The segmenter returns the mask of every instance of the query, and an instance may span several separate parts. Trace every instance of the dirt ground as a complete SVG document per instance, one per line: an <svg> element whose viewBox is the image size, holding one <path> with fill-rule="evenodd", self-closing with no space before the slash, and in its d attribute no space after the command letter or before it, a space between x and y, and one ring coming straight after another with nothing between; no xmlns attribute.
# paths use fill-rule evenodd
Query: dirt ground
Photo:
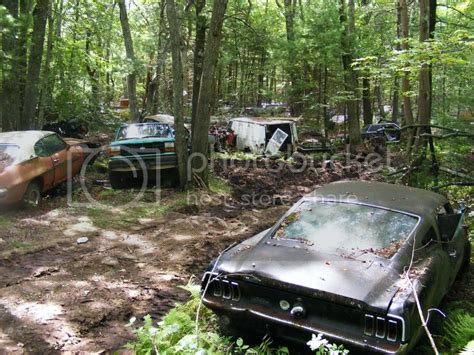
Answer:
<svg viewBox="0 0 474 355"><path fill-rule="evenodd" d="M262 161L251 167L242 161L229 168L221 161L214 167L216 174L229 182L232 188L229 192L205 193L190 197L172 189L161 190L159 205L152 190L145 196L137 208L123 204L134 196L134 192L114 192L99 184L105 176L95 175L87 183L92 196L98 200L108 200L107 207L98 209L86 205L68 206L64 192L46 199L40 209L35 211L7 210L0 213L0 346L1 352L16 353L108 352L119 349L134 336L126 325L132 316L140 318L149 313L156 321L177 302L186 301L188 294L178 286L186 284L194 275L199 279L206 266L227 246L236 241L241 241L269 227L287 209L286 205L323 183L343 179L378 179L377 173L364 169L336 166L319 170L320 165L301 173L293 173L286 165L278 174L271 169L282 163L274 160L267 168ZM73 194L80 201L86 201L80 189ZM78 238L88 238L85 244L78 244ZM245 196L252 198L250 204Z"/></svg>

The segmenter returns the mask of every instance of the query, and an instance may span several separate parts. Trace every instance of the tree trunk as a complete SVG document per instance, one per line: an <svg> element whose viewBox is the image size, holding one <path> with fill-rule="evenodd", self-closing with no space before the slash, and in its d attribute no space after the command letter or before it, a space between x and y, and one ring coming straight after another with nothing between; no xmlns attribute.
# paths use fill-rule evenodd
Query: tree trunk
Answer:
<svg viewBox="0 0 474 355"><path fill-rule="evenodd" d="M370 94L370 79L368 78L363 78L362 81L362 99L363 113L364 125L368 125L373 123L373 115Z"/></svg>
<svg viewBox="0 0 474 355"><path fill-rule="evenodd" d="M205 4L205 0L198 0L195 2L196 20L196 28L194 52L194 68L193 75L192 98L192 106L191 121L193 128L196 123L196 113L199 96L201 81L203 61L204 49L205 45L206 29L207 25L206 16L202 12L204 8ZM192 131L193 138L194 136L194 128Z"/></svg>
<svg viewBox="0 0 474 355"><path fill-rule="evenodd" d="M399 80L398 76L395 76L394 80L394 84L392 102L392 115L391 119L393 123L398 121L399 111Z"/></svg>
<svg viewBox="0 0 474 355"><path fill-rule="evenodd" d="M296 12L297 0L284 0L284 8L283 6L285 20L286 36L288 44L288 59L291 61L292 56L294 55L293 48L295 40L294 20ZM299 102L300 98L297 89L298 74L291 62L289 67L288 72L290 79L290 84L288 96L288 104L292 115L295 116L299 115L301 112L301 108ZM277 0L277 4L280 8L281 6Z"/></svg>
<svg viewBox="0 0 474 355"><path fill-rule="evenodd" d="M19 128L23 130L31 128L34 123L34 119L38 102L39 83L44 41L45 37L46 22L48 16L49 0L38 0L35 7L33 14L34 23L29 54L28 67L25 89L24 98L23 109L20 121Z"/></svg>
<svg viewBox="0 0 474 355"><path fill-rule="evenodd" d="M418 110L419 124L429 124L430 120L430 69L428 64L422 64L419 76L419 85ZM420 13L419 34L419 42L426 42L429 38L429 0L419 0Z"/></svg>
<svg viewBox="0 0 474 355"><path fill-rule="evenodd" d="M16 42L16 29L10 26L9 31L4 31L2 35L2 49L4 53L1 70L2 76L2 86L0 102L1 118L0 124L3 131L9 131L15 128L19 118L20 109L20 105L18 89L18 79L14 74L14 68L18 65L16 55L15 55L20 44ZM2 3L7 9L9 13L13 18L18 19L18 1L3 1ZM5 58L11 58L10 60L6 60Z"/></svg>
<svg viewBox="0 0 474 355"><path fill-rule="evenodd" d="M210 122L210 108L211 100L213 95L212 91L214 74L217 61L222 34L222 27L228 0L214 0L209 32L208 38L204 53L203 68L198 102L196 112L196 117L195 126L193 127L194 135L192 143L192 153L200 155L202 159L193 158L192 165L193 169L198 177L204 184L208 185L208 177L209 173L207 163L209 152L208 134Z"/></svg>
<svg viewBox="0 0 474 355"><path fill-rule="evenodd" d="M127 76L127 82L129 105L130 113L132 122L138 122L140 118L137 106L136 83L136 79L135 58L133 44L128 18L126 7L125 0L116 0L119 6L120 12L120 19L126 51L126 55L130 65L133 67L130 72Z"/></svg>
<svg viewBox="0 0 474 355"><path fill-rule="evenodd" d="M149 106L147 108L148 114L154 115L158 113L162 105L160 98L160 91L162 78L162 74L167 57L166 53L167 41L164 40L165 27L165 14L166 0L162 0L160 4L160 14L158 40L156 72L154 77L151 82Z"/></svg>
<svg viewBox="0 0 474 355"><path fill-rule="evenodd" d="M411 90L411 87L409 77L409 72L405 72L402 78L402 85L403 107L404 122L406 125L410 125L414 123L412 106L411 103L411 99L409 95ZM409 35L409 22L408 9L407 5L406 0L399 0L400 13L401 33L401 48L405 51L409 49L408 43ZM407 144L411 145L411 139L410 137Z"/></svg>
<svg viewBox="0 0 474 355"><path fill-rule="evenodd" d="M49 104L48 98L50 97L49 93L51 81L50 76L50 66L52 55L53 44L54 36L54 20L52 12L52 9L49 9L48 20L48 30L45 61L43 68L42 81L41 89L39 99L39 107L37 127L41 129L44 123L45 110L47 105Z"/></svg>
<svg viewBox="0 0 474 355"><path fill-rule="evenodd" d="M187 182L187 174L186 170L187 166L187 146L184 123L183 110L183 68L181 54L181 35L180 26L174 0L166 0L166 7L170 33L172 57L173 77L173 112L175 120L176 146L180 184L181 188L185 189Z"/></svg>
<svg viewBox="0 0 474 355"><path fill-rule="evenodd" d="M342 47L343 49L342 60L344 71L344 76L345 90L353 96L346 101L347 110L349 137L350 143L353 147L361 142L359 117L358 116L357 93L356 94L357 82L356 74L352 68L352 47L351 43L353 39L354 24L354 20L353 16L354 12L354 0L349 0L349 13L350 17L348 20L346 13L346 7L345 0L340 0L340 21L344 28L342 38Z"/></svg>
<svg viewBox="0 0 474 355"><path fill-rule="evenodd" d="M395 73L394 76L393 86L392 105L392 116L391 118L392 122L398 122L399 110L400 83L398 73ZM400 42L401 36L401 12L398 0L395 4L395 9L397 14L396 35L398 41L395 47L397 51L401 50Z"/></svg>

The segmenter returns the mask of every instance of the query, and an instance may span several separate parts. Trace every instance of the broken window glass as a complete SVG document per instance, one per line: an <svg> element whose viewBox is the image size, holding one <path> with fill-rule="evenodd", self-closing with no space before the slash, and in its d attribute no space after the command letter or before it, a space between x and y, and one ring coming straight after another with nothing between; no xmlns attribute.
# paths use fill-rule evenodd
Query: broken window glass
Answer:
<svg viewBox="0 0 474 355"><path fill-rule="evenodd" d="M370 206L349 203L327 202L303 202L297 210L284 220L275 234L274 238L289 239L302 242L312 246L319 251L333 253L339 251L345 252L368 251L388 258L395 253L385 253L385 249L392 249L396 245L396 252L406 238L412 233L418 222L418 218L398 212ZM381 249L381 253L376 252Z"/></svg>

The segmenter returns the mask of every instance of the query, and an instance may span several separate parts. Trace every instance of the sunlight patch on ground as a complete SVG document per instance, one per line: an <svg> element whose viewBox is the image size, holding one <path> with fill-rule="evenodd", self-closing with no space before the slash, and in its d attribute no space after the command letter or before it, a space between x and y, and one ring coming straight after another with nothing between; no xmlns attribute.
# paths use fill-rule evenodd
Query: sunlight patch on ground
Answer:
<svg viewBox="0 0 474 355"><path fill-rule="evenodd" d="M50 320L63 313L62 307L58 305L49 303L43 304L32 302L25 302L13 307L6 304L5 305L13 315L19 318L31 318L34 322L41 323Z"/></svg>
<svg viewBox="0 0 474 355"><path fill-rule="evenodd" d="M72 237L79 235L79 234L97 232L98 228L94 226L90 218L88 217L82 217L78 218L78 223L70 225L63 233L67 236Z"/></svg>

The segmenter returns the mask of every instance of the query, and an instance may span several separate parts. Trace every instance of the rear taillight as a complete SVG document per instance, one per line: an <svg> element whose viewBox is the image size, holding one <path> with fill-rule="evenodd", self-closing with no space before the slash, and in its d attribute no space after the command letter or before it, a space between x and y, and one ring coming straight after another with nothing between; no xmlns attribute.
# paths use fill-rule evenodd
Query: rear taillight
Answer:
<svg viewBox="0 0 474 355"><path fill-rule="evenodd" d="M207 290L206 294L221 298L227 300L231 300L236 302L240 300L241 294L240 286L237 282L225 279L218 278L214 276L211 276L212 277ZM203 279L203 290L208 281L208 277L210 277L210 272L209 274L205 275Z"/></svg>
<svg viewBox="0 0 474 355"><path fill-rule="evenodd" d="M401 341L405 341L405 326L403 318L396 316L392 315L384 316L376 316L369 314L365 314L364 321L364 334L368 336L373 336L381 339L385 339L392 342Z"/></svg>

